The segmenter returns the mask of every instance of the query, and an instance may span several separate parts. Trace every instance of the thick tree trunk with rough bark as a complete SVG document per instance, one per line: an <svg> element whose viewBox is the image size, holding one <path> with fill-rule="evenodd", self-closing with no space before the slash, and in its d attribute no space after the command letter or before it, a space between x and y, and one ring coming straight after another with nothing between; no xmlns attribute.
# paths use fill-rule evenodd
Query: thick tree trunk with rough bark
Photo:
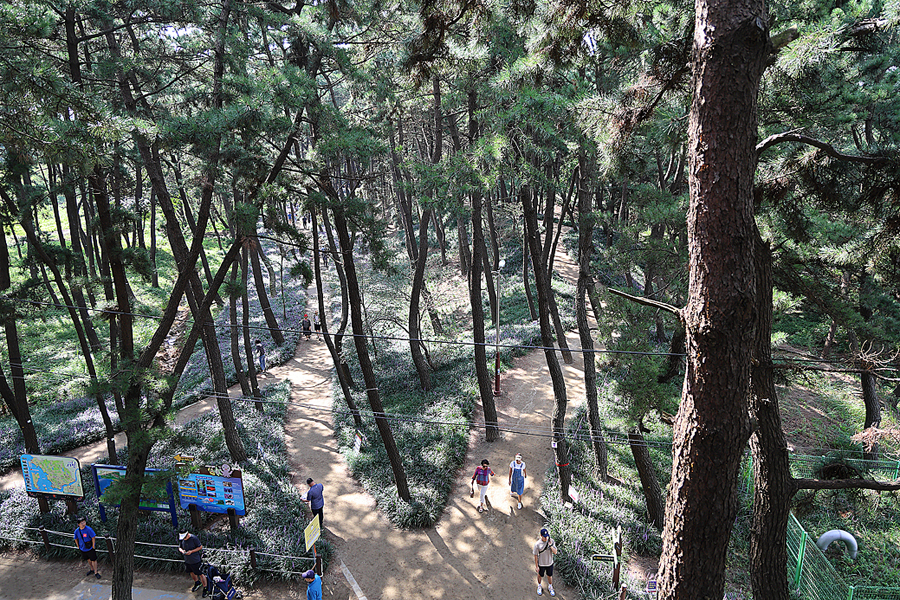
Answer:
<svg viewBox="0 0 900 600"><path fill-rule="evenodd" d="M656 475L646 441L638 428L628 432L629 444L640 479L649 521L658 529L662 529L664 521L665 506L660 485Z"/></svg>
<svg viewBox="0 0 900 600"><path fill-rule="evenodd" d="M750 546L750 568L753 597L769 600L788 600L786 533L791 499L794 492L789 465L787 446L781 423L776 388L773 377L771 350L772 296L773 289L771 248L756 233L756 269L757 319L751 380L750 414L757 426L750 440L754 471L754 499Z"/></svg>
<svg viewBox="0 0 900 600"><path fill-rule="evenodd" d="M424 284L424 275L428 254L427 232L429 220L432 216L432 209L426 209L421 216L419 231L419 245L416 262L414 264L414 274L412 283L409 309L408 326L410 337L410 350L412 359L417 372L422 390L427 392L432 388L431 377L431 371L422 350L420 323L420 300Z"/></svg>
<svg viewBox="0 0 900 600"><path fill-rule="evenodd" d="M682 314L687 330L687 369L681 403L674 427L672 480L667 504L659 582L661 600L719 600L724 594L726 551L737 509L737 481L742 453L750 433L748 402L756 307L754 256L755 229L752 192L756 163L757 93L768 50L768 17L763 0L696 0L693 57L693 98L689 121L690 199L688 214L689 265L689 301Z"/></svg>

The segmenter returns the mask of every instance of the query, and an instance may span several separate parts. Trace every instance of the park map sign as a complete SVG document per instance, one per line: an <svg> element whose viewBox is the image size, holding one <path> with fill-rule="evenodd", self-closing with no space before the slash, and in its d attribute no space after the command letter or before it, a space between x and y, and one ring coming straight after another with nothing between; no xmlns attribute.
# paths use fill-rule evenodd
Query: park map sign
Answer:
<svg viewBox="0 0 900 600"><path fill-rule="evenodd" d="M84 492L80 469L80 464L77 459L69 457L23 454L20 460L27 494L32 497L41 497L51 499L62 499L80 501L84 500Z"/></svg>

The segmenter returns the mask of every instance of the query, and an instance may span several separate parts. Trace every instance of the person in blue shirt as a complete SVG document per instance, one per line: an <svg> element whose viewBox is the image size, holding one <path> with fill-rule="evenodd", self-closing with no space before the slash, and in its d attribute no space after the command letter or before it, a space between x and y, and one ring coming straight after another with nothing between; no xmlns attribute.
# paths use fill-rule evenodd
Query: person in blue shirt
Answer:
<svg viewBox="0 0 900 600"><path fill-rule="evenodd" d="M323 485L319 483L315 483L312 478L308 478L307 482L309 489L304 500L309 504L314 517L318 515L320 530L323 526L323 511L324 507L323 490Z"/></svg>
<svg viewBox="0 0 900 600"><path fill-rule="evenodd" d="M323 600L322 591L322 586L321 577L312 570L308 570L302 576L308 585L306 598L309 600Z"/></svg>
<svg viewBox="0 0 900 600"><path fill-rule="evenodd" d="M88 561L90 569L87 573L87 576L94 575L98 579L102 578L97 564L96 543L96 535L93 529L86 525L86 517L76 517L77 528L74 532L74 537L82 554L82 558Z"/></svg>

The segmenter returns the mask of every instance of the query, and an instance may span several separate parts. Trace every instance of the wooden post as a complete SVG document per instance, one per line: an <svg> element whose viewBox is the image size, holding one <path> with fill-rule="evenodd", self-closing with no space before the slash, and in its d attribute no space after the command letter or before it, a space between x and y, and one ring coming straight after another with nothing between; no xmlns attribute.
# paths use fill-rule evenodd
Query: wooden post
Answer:
<svg viewBox="0 0 900 600"><path fill-rule="evenodd" d="M39 527L40 534L46 550L50 550L51 548L48 535L43 526Z"/></svg>
<svg viewBox="0 0 900 600"><path fill-rule="evenodd" d="M322 557L318 555L315 559L315 565L314 569L316 573L317 574L321 576L323 574L322 567Z"/></svg>
<svg viewBox="0 0 900 600"><path fill-rule="evenodd" d="M200 518L200 512L195 504L189 504L189 512L190 514L192 527L195 531L199 531L201 529L202 525Z"/></svg>
<svg viewBox="0 0 900 600"><path fill-rule="evenodd" d="M105 540L106 545L108 554L108 559L111 565L115 565L115 551L114 546L113 539L109 537L106 537Z"/></svg>
<svg viewBox="0 0 900 600"><path fill-rule="evenodd" d="M66 509L66 513L69 514L75 515L78 511L77 505L74 499L70 498L66 498L65 501Z"/></svg>
<svg viewBox="0 0 900 600"><path fill-rule="evenodd" d="M39 510L41 514L50 514L50 509L49 502L46 498L42 497L38 497L37 500L38 500Z"/></svg>
<svg viewBox="0 0 900 600"><path fill-rule="evenodd" d="M249 558L250 564L253 569L257 569L257 562L255 548L251 547L249 551Z"/></svg>
<svg viewBox="0 0 900 600"><path fill-rule="evenodd" d="M239 518L236 514L235 508L228 508L227 511L230 527L233 532L239 528Z"/></svg>

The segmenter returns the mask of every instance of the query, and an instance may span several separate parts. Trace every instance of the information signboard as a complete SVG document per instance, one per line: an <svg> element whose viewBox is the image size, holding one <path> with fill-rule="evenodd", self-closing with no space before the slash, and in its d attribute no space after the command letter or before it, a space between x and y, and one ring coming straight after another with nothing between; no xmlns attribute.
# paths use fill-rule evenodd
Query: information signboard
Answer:
<svg viewBox="0 0 900 600"><path fill-rule="evenodd" d="M99 464L91 464L95 490L98 496L101 521L106 522L105 506L119 506L103 499L107 489L117 481L125 477L126 471L126 466ZM168 512L171 516L173 525L177 530L177 515L173 489L171 480L167 480L165 486L151 492L147 493L147 485L142 492L139 507L142 510L162 512ZM145 474L150 477L157 473L165 472L163 469L145 469Z"/></svg>
<svg viewBox="0 0 900 600"><path fill-rule="evenodd" d="M195 467L191 473L179 477L178 482L180 505L183 509L189 509L193 503L198 510L215 513L226 513L232 508L237 516L244 516L246 512L241 474L240 470L232 470L229 465L221 467Z"/></svg>
<svg viewBox="0 0 900 600"><path fill-rule="evenodd" d="M32 497L41 497L51 499L62 499L80 501L84 500L84 492L80 469L80 464L78 460L70 457L23 454L20 459L27 494Z"/></svg>
<svg viewBox="0 0 900 600"><path fill-rule="evenodd" d="M313 549L314 544L320 538L320 522L318 516L314 515L312 519L304 531L306 550L308 552Z"/></svg>

